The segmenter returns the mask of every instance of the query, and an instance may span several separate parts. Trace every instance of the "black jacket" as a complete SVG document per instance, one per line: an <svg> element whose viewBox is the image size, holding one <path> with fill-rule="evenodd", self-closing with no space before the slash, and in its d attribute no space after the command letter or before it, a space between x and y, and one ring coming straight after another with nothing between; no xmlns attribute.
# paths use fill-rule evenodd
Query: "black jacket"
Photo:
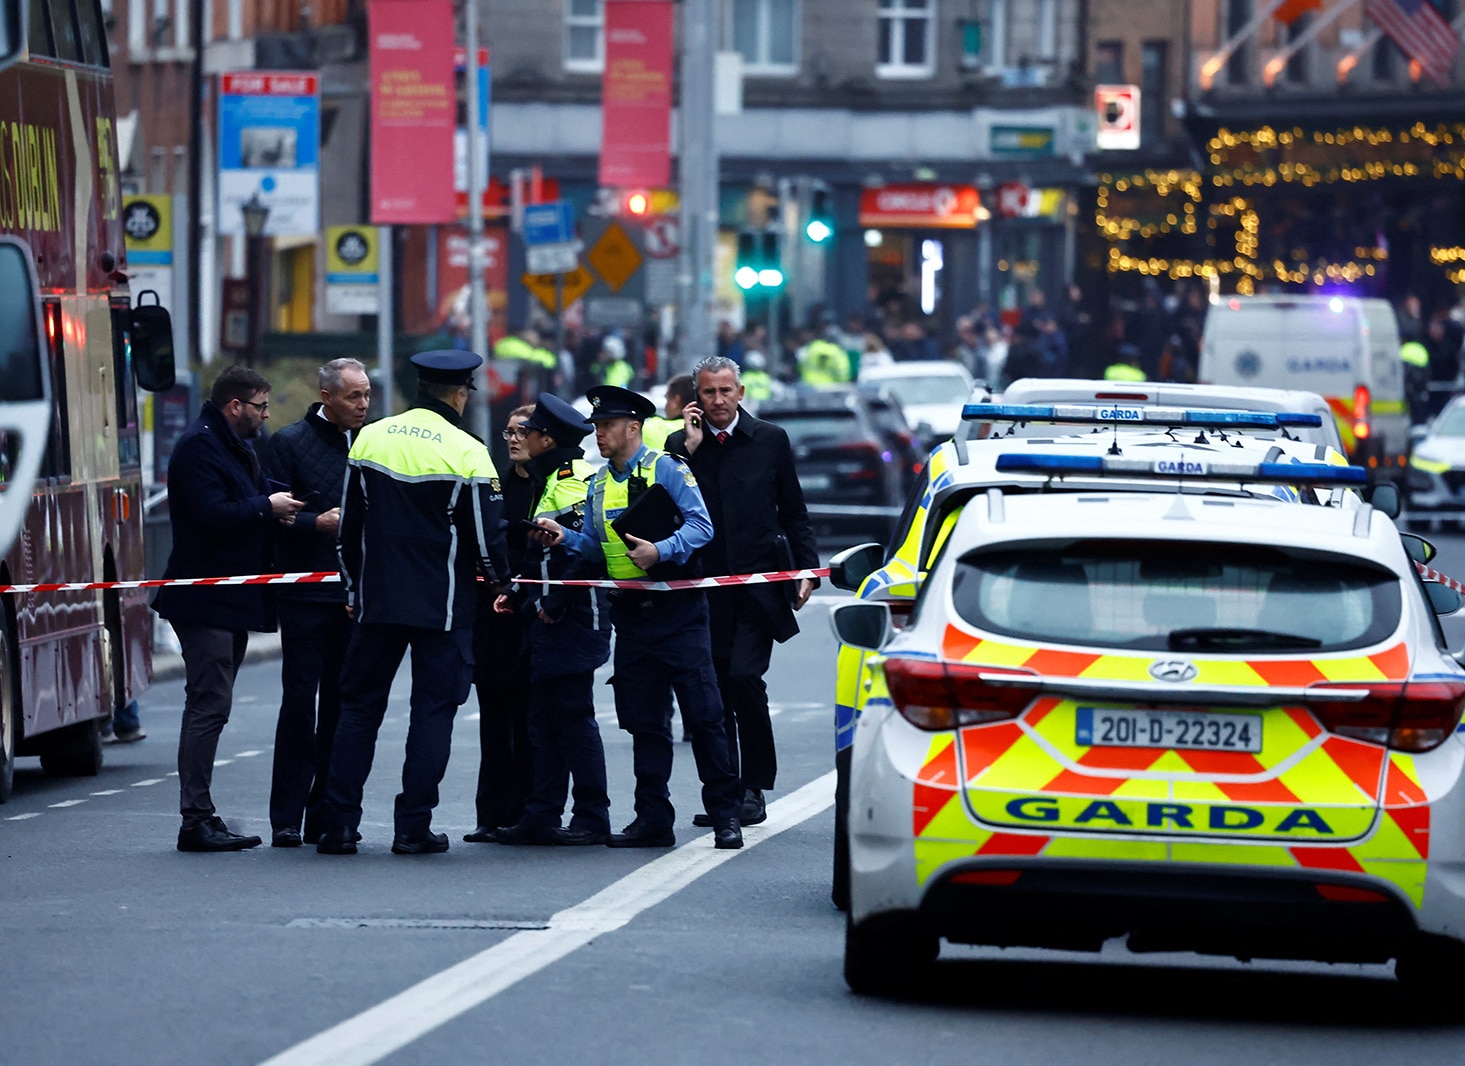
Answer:
<svg viewBox="0 0 1465 1066"><path fill-rule="evenodd" d="M179 438L169 461L167 490L173 538L172 550L164 574L165 578L243 575L273 572L273 552L278 524L272 513L266 480L252 446L237 435L216 406L206 401L200 415ZM269 586L165 587L159 590L153 608L171 622L235 630L273 631L274 625L273 597Z"/></svg>
<svg viewBox="0 0 1465 1066"><path fill-rule="evenodd" d="M310 501L296 516L295 523L281 530L277 565L285 572L338 571L337 536L318 531L316 521L320 514L340 506L347 466L349 439L348 433L319 415L321 404L312 404L305 417L273 434L262 451L268 476L278 483L273 489L287 488L296 498ZM303 601L346 603L345 587L337 582L278 586L278 598Z"/></svg>
<svg viewBox="0 0 1465 1066"><path fill-rule="evenodd" d="M820 559L794 464L792 449L786 432L779 426L756 419L742 409L729 441L718 445L710 426L704 425L704 441L694 454L688 457L684 430L671 435L666 443L668 452L684 458L697 480L713 522L714 539L696 554L708 576L818 567ZM760 607L765 630L781 643L799 632L789 594L794 585L780 584L747 586L743 591Z"/></svg>

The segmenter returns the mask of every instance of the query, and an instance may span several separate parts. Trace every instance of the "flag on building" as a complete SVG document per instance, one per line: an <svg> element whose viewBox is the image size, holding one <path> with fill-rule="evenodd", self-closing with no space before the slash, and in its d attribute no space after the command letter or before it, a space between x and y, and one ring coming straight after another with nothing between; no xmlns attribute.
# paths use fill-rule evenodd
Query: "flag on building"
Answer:
<svg viewBox="0 0 1465 1066"><path fill-rule="evenodd" d="M1440 86L1449 86L1452 67L1460 44L1459 35L1428 0L1368 0L1366 11L1370 19L1409 57L1420 64L1422 71Z"/></svg>
<svg viewBox="0 0 1465 1066"><path fill-rule="evenodd" d="M1284 0L1281 4L1273 13L1273 17L1278 21L1290 26L1305 14L1320 9L1323 0Z"/></svg>

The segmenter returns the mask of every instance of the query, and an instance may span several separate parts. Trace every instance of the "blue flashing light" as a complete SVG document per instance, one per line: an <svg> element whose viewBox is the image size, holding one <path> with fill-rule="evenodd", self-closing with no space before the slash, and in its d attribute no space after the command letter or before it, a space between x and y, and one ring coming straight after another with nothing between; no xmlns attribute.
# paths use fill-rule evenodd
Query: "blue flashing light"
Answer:
<svg viewBox="0 0 1465 1066"><path fill-rule="evenodd" d="M1293 412L1280 412L1275 415L1278 426L1318 427L1322 426L1322 417L1316 414Z"/></svg>
<svg viewBox="0 0 1465 1066"><path fill-rule="evenodd" d="M1328 307L1330 311L1336 314L1342 313L1345 306L1343 299L1337 296L1332 296L1328 302Z"/></svg>
<svg viewBox="0 0 1465 1066"><path fill-rule="evenodd" d="M1360 487L1368 484L1368 472L1362 468L1321 463L1267 462L1253 464L1212 462L1207 458L1181 456L1156 460L1115 457L1021 453L1006 453L996 457L995 468L998 472L1045 474L1050 476L1102 474L1127 478L1157 478L1238 483L1261 482L1289 485Z"/></svg>
<svg viewBox="0 0 1465 1066"><path fill-rule="evenodd" d="M1314 484L1329 484L1347 486L1367 486L1369 478L1368 472L1360 467L1313 463L1264 463L1256 464L1257 476L1262 479L1287 483Z"/></svg>
<svg viewBox="0 0 1465 1066"><path fill-rule="evenodd" d="M995 469L999 472L1033 472L1058 474L1069 473L1104 473L1104 458L1097 456L1050 455L1027 453L1005 453L996 458Z"/></svg>

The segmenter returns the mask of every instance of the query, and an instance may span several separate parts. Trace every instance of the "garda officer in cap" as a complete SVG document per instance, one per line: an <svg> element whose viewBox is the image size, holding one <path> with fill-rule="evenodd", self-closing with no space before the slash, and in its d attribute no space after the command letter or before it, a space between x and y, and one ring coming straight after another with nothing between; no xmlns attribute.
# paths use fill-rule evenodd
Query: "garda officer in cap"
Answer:
<svg viewBox="0 0 1465 1066"><path fill-rule="evenodd" d="M495 584L507 579L500 483L486 447L460 425L480 355L448 349L413 355L419 383L417 404L408 411L362 428L350 451L339 534L342 575L355 625L342 673L341 712L325 795L324 830L317 846L323 854L354 854L363 792L394 677L408 647L413 651L410 720L400 794L396 797L392 851L401 855L447 851L448 838L429 827L449 754L454 715L469 694L473 665L472 641L478 568Z"/></svg>
<svg viewBox="0 0 1465 1066"><path fill-rule="evenodd" d="M699 589L665 592L620 590L612 596L611 618L617 634L613 683L618 723L633 737L636 818L607 842L613 847L669 847L675 845L674 816L668 785L672 765L671 698L673 690L692 741L705 810L713 824L717 849L741 848L739 781L730 767L721 700L711 657L706 596ZM538 519L546 544L567 543L579 562L577 575L597 569L616 579L650 577L659 581L686 576L691 553L711 540L711 521L692 474L680 461L643 446L640 425L656 411L651 401L627 389L605 385L588 390L599 451L610 462L593 480L582 532L547 518ZM663 485L682 514L682 526L656 542L618 535L610 524L653 485Z"/></svg>
<svg viewBox="0 0 1465 1066"><path fill-rule="evenodd" d="M525 583L496 600L495 611L520 611L529 617L529 708L528 725L532 782L520 823L498 829L491 839L500 844L594 845L607 843L610 835L609 804L603 746L595 717L593 693L594 671L610 657L610 611L604 590ZM550 394L542 394L525 423L533 517L551 519L566 529L581 530L594 469L585 461L579 444L590 428L573 406ZM531 540L526 557L526 575L548 581L564 577L572 561L565 547L549 547ZM572 774L574 781L572 818L567 829L560 826Z"/></svg>

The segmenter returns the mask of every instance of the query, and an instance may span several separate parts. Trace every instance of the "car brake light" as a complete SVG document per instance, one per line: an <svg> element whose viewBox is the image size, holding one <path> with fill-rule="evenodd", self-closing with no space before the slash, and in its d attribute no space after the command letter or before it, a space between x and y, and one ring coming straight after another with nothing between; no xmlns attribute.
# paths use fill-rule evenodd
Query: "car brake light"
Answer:
<svg viewBox="0 0 1465 1066"><path fill-rule="evenodd" d="M1370 391L1366 385L1361 384L1356 387L1353 400L1353 428L1354 436L1361 441L1370 437Z"/></svg>
<svg viewBox="0 0 1465 1066"><path fill-rule="evenodd" d="M1320 896L1330 901L1339 902L1384 903L1390 902L1389 897L1383 893L1369 889L1335 884L1317 883L1314 887Z"/></svg>
<svg viewBox="0 0 1465 1066"><path fill-rule="evenodd" d="M1308 691L1325 693L1328 688L1367 688L1368 694L1363 700L1351 701L1309 698L1308 706L1323 726L1333 733L1407 752L1425 752L1437 747L1454 732L1465 706L1465 681L1432 681L1365 685L1343 683L1313 685Z"/></svg>
<svg viewBox="0 0 1465 1066"><path fill-rule="evenodd" d="M981 676L997 674L1015 677L1037 677L1033 671L1010 670L921 659L891 658L884 663L884 671L892 700L900 714L910 723L923 730L936 731L1015 718L1022 713L1035 697L1031 691L1020 687L989 684Z"/></svg>
<svg viewBox="0 0 1465 1066"><path fill-rule="evenodd" d="M1149 398L1148 394L1140 393L1100 392L1094 394L1094 399L1098 401L1147 401Z"/></svg>
<svg viewBox="0 0 1465 1066"><path fill-rule="evenodd" d="M973 884L1006 886L1016 883L1023 872L1019 870L970 870L957 873L947 878L947 883L962 884ZM1319 891L1324 886L1319 885Z"/></svg>

